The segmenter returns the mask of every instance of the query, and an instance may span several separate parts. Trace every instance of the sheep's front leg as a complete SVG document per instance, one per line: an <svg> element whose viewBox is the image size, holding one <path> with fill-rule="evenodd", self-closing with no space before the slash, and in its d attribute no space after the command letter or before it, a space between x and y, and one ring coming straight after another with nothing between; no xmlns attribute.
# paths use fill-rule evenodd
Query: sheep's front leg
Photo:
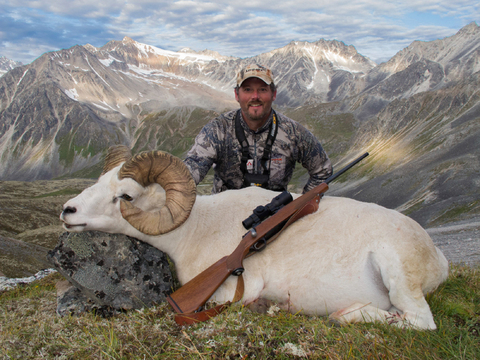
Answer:
<svg viewBox="0 0 480 360"><path fill-rule="evenodd" d="M403 328L424 329L435 329L436 327L432 318L432 322L428 316L425 319L417 313L412 313L408 311L403 312L394 307L390 308L388 312L368 304L364 304L356 303L349 307L333 313L329 316L329 320L334 323L340 324L372 322L379 321L391 325Z"/></svg>

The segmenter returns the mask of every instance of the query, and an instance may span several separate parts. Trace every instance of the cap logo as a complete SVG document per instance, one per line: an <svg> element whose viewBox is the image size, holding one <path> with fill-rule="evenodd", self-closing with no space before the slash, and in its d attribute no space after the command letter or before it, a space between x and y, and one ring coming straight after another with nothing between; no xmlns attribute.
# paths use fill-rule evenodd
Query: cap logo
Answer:
<svg viewBox="0 0 480 360"><path fill-rule="evenodd" d="M273 75L270 69L258 64L252 64L241 70L237 75L237 85L240 86L246 79L254 77L261 79L263 81L268 85L273 84Z"/></svg>

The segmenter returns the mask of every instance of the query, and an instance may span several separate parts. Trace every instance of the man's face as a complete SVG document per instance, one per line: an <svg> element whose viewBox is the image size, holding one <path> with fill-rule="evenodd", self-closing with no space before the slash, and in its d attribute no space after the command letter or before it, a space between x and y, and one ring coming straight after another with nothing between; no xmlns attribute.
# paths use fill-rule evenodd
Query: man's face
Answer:
<svg viewBox="0 0 480 360"><path fill-rule="evenodd" d="M276 92L272 92L271 87L259 78L249 78L243 82L238 91L235 91L235 99L239 102L243 117L252 130L256 130L262 126L268 119L272 108L272 104L276 97Z"/></svg>

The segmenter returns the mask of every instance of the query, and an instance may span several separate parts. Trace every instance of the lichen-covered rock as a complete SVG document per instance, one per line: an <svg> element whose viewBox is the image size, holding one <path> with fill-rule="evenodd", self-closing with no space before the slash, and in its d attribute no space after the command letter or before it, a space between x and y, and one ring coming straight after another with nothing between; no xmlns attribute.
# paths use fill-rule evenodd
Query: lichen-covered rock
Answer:
<svg viewBox="0 0 480 360"><path fill-rule="evenodd" d="M58 245L53 250L49 251L47 258L64 277L79 290L81 294L99 306L107 306L117 310L137 309L150 306L165 301L165 296L172 292L173 280L166 256L163 252L143 242L125 235L91 231L80 233L65 233L60 236ZM80 293L69 291L63 294L59 293L57 313L62 315L66 313L68 308L74 308L81 310L82 306L72 304L84 301L79 295L75 300L75 295ZM85 306L86 310L92 306Z"/></svg>

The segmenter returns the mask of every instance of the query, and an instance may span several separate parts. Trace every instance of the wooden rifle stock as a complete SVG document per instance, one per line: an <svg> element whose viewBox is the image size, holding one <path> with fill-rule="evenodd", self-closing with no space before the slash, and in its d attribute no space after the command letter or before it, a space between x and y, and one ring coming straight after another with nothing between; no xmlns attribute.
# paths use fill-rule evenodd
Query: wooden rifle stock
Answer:
<svg viewBox="0 0 480 360"><path fill-rule="evenodd" d="M167 300L178 314L185 314L193 317L231 274L240 276L243 272L243 260L247 257L266 246L266 242L262 240L273 228L283 226L268 242L272 241L289 225L301 217L316 211L322 194L328 190L328 183L366 157L369 153L365 153L327 180L283 207L277 212L249 231L243 238L235 250L229 255L222 258L167 297ZM176 320L180 324L186 324L190 322ZM234 301L236 300L238 294L236 294ZM215 315L207 315L208 318ZM236 293L240 292L237 287ZM241 283L243 288L243 278Z"/></svg>
<svg viewBox="0 0 480 360"><path fill-rule="evenodd" d="M228 269L227 262L227 256L225 256L198 275L172 294L167 297L167 299L177 313L190 313L199 310L218 288L233 272Z"/></svg>

